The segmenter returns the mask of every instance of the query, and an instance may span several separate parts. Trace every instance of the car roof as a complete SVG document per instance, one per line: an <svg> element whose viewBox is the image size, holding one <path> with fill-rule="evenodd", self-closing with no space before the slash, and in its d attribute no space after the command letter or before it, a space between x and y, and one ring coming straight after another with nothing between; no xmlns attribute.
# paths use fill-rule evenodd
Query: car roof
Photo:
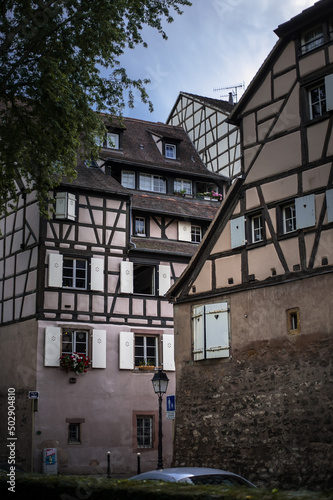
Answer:
<svg viewBox="0 0 333 500"><path fill-rule="evenodd" d="M172 468L160 469L147 472L138 475L131 478L132 480L139 479L163 479L168 478L168 479L176 482L181 479L194 476L219 474L238 477L237 474L219 469L210 468L194 467L180 467L176 468Z"/></svg>

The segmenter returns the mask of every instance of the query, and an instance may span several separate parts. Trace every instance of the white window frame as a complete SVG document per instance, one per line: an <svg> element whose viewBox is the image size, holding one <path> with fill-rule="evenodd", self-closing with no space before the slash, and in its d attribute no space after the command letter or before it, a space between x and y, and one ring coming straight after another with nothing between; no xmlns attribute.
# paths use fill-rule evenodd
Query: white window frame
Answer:
<svg viewBox="0 0 333 500"><path fill-rule="evenodd" d="M301 48L302 54L307 53L323 45L324 45L324 37L323 26L324 25L320 24L306 31L302 34L302 38L301 42L302 44Z"/></svg>
<svg viewBox="0 0 333 500"><path fill-rule="evenodd" d="M87 290L88 282L88 260L84 258L75 258L64 256L63 261L63 274L62 287L72 289ZM66 269L72 269L73 271L72 276L65 276L64 274ZM65 265L65 261L73 261L73 267L69 267ZM66 279L72 280L72 287L64 284ZM78 274L80 271L84 271L84 277L79 277ZM76 265L80 262L84 263L84 267L81 268ZM79 281L84 281L84 286L77 286Z"/></svg>
<svg viewBox="0 0 333 500"><path fill-rule="evenodd" d="M79 354L83 354L89 357L89 331L84 330L62 329L62 345L61 354L63 355L76 353ZM72 350L64 350L64 346L66 343L64 339L64 335L69 335L70 337L68 344L72 344ZM85 343L85 349L83 352L82 350L78 351L76 345ZM84 342L77 340L79 335L83 333L85 334L85 340Z"/></svg>
<svg viewBox="0 0 333 500"><path fill-rule="evenodd" d="M178 178L174 180L174 192L180 192L185 191L185 194L192 195L192 181L184 179Z"/></svg>
<svg viewBox="0 0 333 500"><path fill-rule="evenodd" d="M325 82L326 81L322 80L314 85L308 88L309 110L310 118L311 120L320 116L322 116L326 113L327 109L326 102L326 89ZM313 93L314 91L318 91L318 97L319 98L315 99ZM322 96L322 89L324 94ZM318 112L316 110L318 106Z"/></svg>
<svg viewBox="0 0 333 500"><path fill-rule="evenodd" d="M139 367L142 364L147 364L148 361L153 362L152 366L159 366L159 337L150 335L139 334L135 334L134 337L135 346L134 347L134 363L135 367ZM143 346L137 344L137 338L143 338ZM149 350L154 349L154 355L149 355ZM142 350L142 355L138 355L137 352L138 349ZM154 345L149 345L148 339L153 341Z"/></svg>
<svg viewBox="0 0 333 500"><path fill-rule="evenodd" d="M227 302L216 303L194 306L192 312L193 349L194 361L198 361L206 359L225 358L229 357L230 353L230 340L229 307Z"/></svg>
<svg viewBox="0 0 333 500"><path fill-rule="evenodd" d="M165 158L170 159L176 159L176 146L175 144L165 143Z"/></svg>
<svg viewBox="0 0 333 500"><path fill-rule="evenodd" d="M142 237L146 236L146 220L144 217L140 217L136 216L134 222L135 226L134 230L134 234L137 236L141 236ZM140 225L141 227L141 228L139 227Z"/></svg>
<svg viewBox="0 0 333 500"><path fill-rule="evenodd" d="M115 133L110 133L109 131L106 135L106 147L110 149L119 149L119 134Z"/></svg>
<svg viewBox="0 0 333 500"><path fill-rule="evenodd" d="M153 192L166 193L166 181L162 176L140 173L139 176L139 189L142 190Z"/></svg>
<svg viewBox="0 0 333 500"><path fill-rule="evenodd" d="M200 243L202 239L202 227L198 225L191 225L191 241L194 243Z"/></svg>
<svg viewBox="0 0 333 500"><path fill-rule="evenodd" d="M124 370L135 370L135 333L131 331L127 331L125 332L120 332L119 337L119 369ZM174 346L174 334L164 334L161 336L156 336L157 342L157 363L162 366L165 371L175 371ZM159 353L162 351L162 360L159 359ZM148 334L136 334L140 336L148 336ZM160 348L160 342L162 346L162 350Z"/></svg>
<svg viewBox="0 0 333 500"><path fill-rule="evenodd" d="M131 189L135 189L135 172L133 171L129 171L123 170L121 173L121 182L122 186Z"/></svg>
<svg viewBox="0 0 333 500"><path fill-rule="evenodd" d="M254 243L258 243L263 241L263 231L264 227L263 218L262 214L256 214L251 217L251 242Z"/></svg>
<svg viewBox="0 0 333 500"><path fill-rule="evenodd" d="M296 231L297 227L296 222L296 213L295 202L282 206L282 211L283 234L289 234Z"/></svg>

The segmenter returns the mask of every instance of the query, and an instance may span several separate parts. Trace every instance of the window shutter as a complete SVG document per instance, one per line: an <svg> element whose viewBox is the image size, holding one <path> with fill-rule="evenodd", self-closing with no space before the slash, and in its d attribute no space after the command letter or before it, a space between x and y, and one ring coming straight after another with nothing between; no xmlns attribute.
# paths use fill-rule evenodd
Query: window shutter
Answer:
<svg viewBox="0 0 333 500"><path fill-rule="evenodd" d="M159 294L160 296L164 296L166 294L170 287L170 266L166 265L159 265Z"/></svg>
<svg viewBox="0 0 333 500"><path fill-rule="evenodd" d="M245 219L244 215L230 221L231 233L231 248L235 248L246 245L245 232Z"/></svg>
<svg viewBox="0 0 333 500"><path fill-rule="evenodd" d="M94 329L92 332L92 368L106 368L106 331L102 330Z"/></svg>
<svg viewBox="0 0 333 500"><path fill-rule="evenodd" d="M60 254L50 253L49 256L48 280L49 287L55 287L62 288L63 268L63 256Z"/></svg>
<svg viewBox="0 0 333 500"><path fill-rule="evenodd" d="M204 306L194 307L192 319L193 323L193 334L194 336L193 341L194 345L193 347L194 359L195 361L199 360L204 359L205 355L204 336Z"/></svg>
<svg viewBox="0 0 333 500"><path fill-rule="evenodd" d="M327 111L333 110L333 74L332 74L325 76L325 82L326 102L326 107Z"/></svg>
<svg viewBox="0 0 333 500"><path fill-rule="evenodd" d="M310 195L295 199L296 223L297 229L300 229L315 226L316 222L315 213L315 200L314 193Z"/></svg>
<svg viewBox="0 0 333 500"><path fill-rule="evenodd" d="M98 258L91 258L91 290L98 291L104 291L104 259Z"/></svg>
<svg viewBox="0 0 333 500"><path fill-rule="evenodd" d="M173 371L175 370L174 349L174 335L168 334L164 334L163 337L163 369L166 370Z"/></svg>
<svg viewBox="0 0 333 500"><path fill-rule="evenodd" d="M328 223L329 223L333 222L333 189L326 191L326 195L327 211Z"/></svg>
<svg viewBox="0 0 333 500"><path fill-rule="evenodd" d="M76 198L74 194L70 193L68 193L67 196L67 218L71 220L75 220L76 216Z"/></svg>
<svg viewBox="0 0 333 500"><path fill-rule="evenodd" d="M119 369L125 369L129 370L134 368L134 332L120 332L119 339Z"/></svg>
<svg viewBox="0 0 333 500"><path fill-rule="evenodd" d="M61 344L61 327L45 327L45 334L44 357L44 366L51 366L55 367L60 366Z"/></svg>
<svg viewBox="0 0 333 500"><path fill-rule="evenodd" d="M66 218L67 210L67 193L65 192L60 192L56 193L56 207L55 214L56 218L62 219Z"/></svg>
<svg viewBox="0 0 333 500"><path fill-rule="evenodd" d="M123 293L133 293L133 262L126 261L122 261L121 263L120 270L120 292Z"/></svg>
<svg viewBox="0 0 333 500"><path fill-rule="evenodd" d="M191 223L186 221L178 221L178 239L181 241L186 241L191 242Z"/></svg>
<svg viewBox="0 0 333 500"><path fill-rule="evenodd" d="M206 338L206 359L229 357L229 330L228 307L228 302L222 302L224 303L211 304L205 305Z"/></svg>

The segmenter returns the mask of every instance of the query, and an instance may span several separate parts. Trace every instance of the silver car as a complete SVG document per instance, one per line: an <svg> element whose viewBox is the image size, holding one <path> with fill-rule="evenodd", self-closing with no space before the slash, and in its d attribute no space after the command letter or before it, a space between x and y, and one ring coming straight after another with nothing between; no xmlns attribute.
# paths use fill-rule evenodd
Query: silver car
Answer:
<svg viewBox="0 0 333 500"><path fill-rule="evenodd" d="M254 485L239 475L226 471L212 468L190 467L180 467L176 468L169 468L144 472L129 479L134 480L150 480L174 482L183 483L187 483L196 485L201 484L223 485L233 487L238 487L243 486L252 488L255 487Z"/></svg>

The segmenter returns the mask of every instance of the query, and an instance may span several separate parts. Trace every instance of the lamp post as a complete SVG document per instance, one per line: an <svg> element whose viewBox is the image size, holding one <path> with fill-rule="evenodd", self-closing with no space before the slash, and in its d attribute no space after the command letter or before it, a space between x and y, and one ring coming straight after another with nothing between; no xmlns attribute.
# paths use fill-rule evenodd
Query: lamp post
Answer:
<svg viewBox="0 0 333 500"><path fill-rule="evenodd" d="M162 372L161 367L154 375L152 381L154 392L158 395L159 403L159 410L158 445L158 456L157 469L163 469L162 446L162 404L163 394L166 393L169 380L166 373Z"/></svg>

